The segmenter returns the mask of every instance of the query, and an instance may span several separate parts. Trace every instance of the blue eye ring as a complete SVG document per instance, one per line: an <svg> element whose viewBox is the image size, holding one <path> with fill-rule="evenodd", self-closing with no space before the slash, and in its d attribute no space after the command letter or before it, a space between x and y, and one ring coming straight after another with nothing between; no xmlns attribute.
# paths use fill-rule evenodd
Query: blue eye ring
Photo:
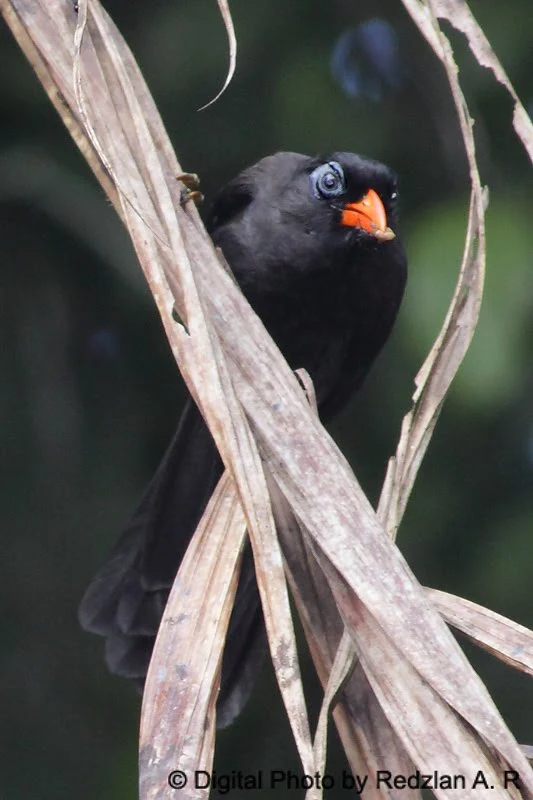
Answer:
<svg viewBox="0 0 533 800"><path fill-rule="evenodd" d="M316 168L310 175L313 191L316 197L324 199L332 199L338 197L346 192L346 182L343 169L339 163L335 161L331 161L323 164Z"/></svg>

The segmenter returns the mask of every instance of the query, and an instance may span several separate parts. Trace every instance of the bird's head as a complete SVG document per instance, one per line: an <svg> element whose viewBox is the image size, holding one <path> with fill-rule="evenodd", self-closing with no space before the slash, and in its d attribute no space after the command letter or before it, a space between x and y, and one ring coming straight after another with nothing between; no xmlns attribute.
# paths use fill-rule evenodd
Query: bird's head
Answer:
<svg viewBox="0 0 533 800"><path fill-rule="evenodd" d="M374 160L347 152L336 152L327 157L311 157L289 152L281 152L265 158L241 173L224 188L213 204L208 224L216 244L220 246L244 288L253 274L255 280L268 273L269 279L290 280L303 272L309 273L346 263L357 265L358 260L372 259L404 259L401 244L396 238L396 206L398 193L396 175L390 168Z"/></svg>
<svg viewBox="0 0 533 800"><path fill-rule="evenodd" d="M309 173L309 180L312 193L318 202L315 213L323 213L327 208L331 227L352 229L357 237L368 244L391 241L396 235L391 226L395 221L395 209L397 197L397 179L391 169L377 162L351 153L336 153L326 160L321 160Z"/></svg>

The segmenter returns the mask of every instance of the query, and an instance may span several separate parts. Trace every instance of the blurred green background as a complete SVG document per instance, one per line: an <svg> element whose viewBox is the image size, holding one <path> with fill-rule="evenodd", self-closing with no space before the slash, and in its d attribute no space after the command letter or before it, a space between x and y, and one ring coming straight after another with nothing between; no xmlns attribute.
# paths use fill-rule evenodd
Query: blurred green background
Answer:
<svg viewBox="0 0 533 800"><path fill-rule="evenodd" d="M79 630L75 614L80 596L131 513L175 427L185 394L162 329L125 233L3 23L0 27L0 135L1 413L2 627L2 797L121 799L136 796L136 744L139 703L132 686L105 671L102 641ZM207 196L245 166L280 148L315 154L341 148L365 153L391 164L401 176L402 227L411 265L408 290L395 333L364 388L331 429L367 492L375 499L413 389L413 378L442 321L455 280L464 234L468 197L465 158L443 72L398 1L377 3L235 0L231 4L239 42L237 74L225 95L207 110L197 112L221 87L227 63L226 37L214 0L154 0L150 3L111 1L106 4L136 54L185 168L200 173ZM504 91L474 62L462 37L450 31L475 124L483 179L489 186L487 292L472 350L452 387L400 533L399 544L420 581L476 600L533 628L533 419L531 410L533 313L531 168L510 127L511 105ZM266 666L250 704L236 724L219 736L216 767L218 771L299 768L271 671ZM471 5L527 107L533 108L530 0L488 4L479 0ZM466 648L519 741L533 743L533 683L471 647ZM329 771L335 775L345 764L333 735ZM312 706L317 707L316 683L306 667Z"/></svg>

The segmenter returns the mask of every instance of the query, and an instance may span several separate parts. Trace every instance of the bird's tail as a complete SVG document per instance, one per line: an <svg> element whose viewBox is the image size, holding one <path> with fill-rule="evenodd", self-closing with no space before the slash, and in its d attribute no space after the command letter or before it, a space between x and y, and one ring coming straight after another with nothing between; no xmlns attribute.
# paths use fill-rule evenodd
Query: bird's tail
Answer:
<svg viewBox="0 0 533 800"><path fill-rule="evenodd" d="M222 472L222 464L211 436L195 404L190 399L181 418L178 430L155 475L148 487L131 522L116 544L110 557L91 582L80 604L79 621L85 630L104 636L106 640L106 661L111 672L133 679L142 687L147 671L159 625L175 575L200 518ZM241 710L251 691L257 669L266 648L264 626L252 558L249 545L244 554L240 579L224 652L220 691L217 709L217 724L221 728L230 723Z"/></svg>

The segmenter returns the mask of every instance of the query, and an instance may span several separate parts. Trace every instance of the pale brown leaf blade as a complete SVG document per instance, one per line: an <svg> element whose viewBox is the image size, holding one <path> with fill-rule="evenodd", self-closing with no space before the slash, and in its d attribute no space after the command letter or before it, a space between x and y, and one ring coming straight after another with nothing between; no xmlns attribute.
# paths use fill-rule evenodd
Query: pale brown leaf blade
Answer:
<svg viewBox="0 0 533 800"><path fill-rule="evenodd" d="M343 724L348 726L351 736L351 740L357 742L358 748L364 761L364 768L359 774L370 777L364 791L372 798L391 800L418 800L421 796L420 790L413 787L383 787L378 785L378 771L385 769L393 774L407 776L416 772L416 768L400 738L390 723L377 698L360 663L356 660L352 673L342 690L339 703L333 713L338 728L342 739ZM340 711L344 716L339 720Z"/></svg>
<svg viewBox="0 0 533 800"><path fill-rule="evenodd" d="M225 401L231 404L231 418L227 422L229 431L235 436L235 444L239 457L238 462L227 460L236 478L241 484L241 500L246 512L258 584L270 651L276 676L305 774L312 774L316 772L308 718L299 665L296 642L280 548L278 541L263 469L255 443L243 413L235 398L234 391L218 339L214 337L212 341L214 355L219 366ZM202 389L195 381L195 375L191 375L190 380L193 394L201 407L206 402L202 398ZM218 445L221 455L228 440L221 439ZM197 364L201 353L190 360ZM230 276L224 272L232 284ZM313 786L313 794L318 787Z"/></svg>
<svg viewBox="0 0 533 800"><path fill-rule="evenodd" d="M297 523L286 500L280 492L271 475L267 473L267 480L272 500L275 519L282 546L286 569L289 581L319 674L326 682L342 626L331 596L324 596L324 590L329 591L324 578L310 552L305 546ZM326 755L329 702L325 708L323 704L315 735L314 746L314 766L317 774L323 776L326 772ZM309 799L313 797L320 798L324 788L321 782L314 782L307 791L306 796ZM313 387L308 384L307 389L314 395ZM324 658L328 666L324 666Z"/></svg>
<svg viewBox="0 0 533 800"><path fill-rule="evenodd" d="M345 711L339 722L339 730L348 758L357 748L356 759L350 759L354 777L366 797L387 800L415 800L421 797L420 790L414 787L390 785L386 780L380 780L385 768L393 775L407 776L415 772L413 763L384 713L354 651L353 641L349 633L345 630L332 665L319 717L315 739L315 756L318 768L325 770L327 726L327 715L338 700L337 712ZM354 769L359 763L360 769ZM348 709L351 713L346 715Z"/></svg>
<svg viewBox="0 0 533 800"><path fill-rule="evenodd" d="M488 699L483 686L475 677L460 650L451 646L448 632L426 602L422 600L417 584L413 582L406 564L387 538L380 534L375 537L369 535L369 528L342 533L339 525L334 525L335 517L343 507L344 498L339 491L339 474L337 473L337 494L333 503L328 502L329 494L324 488L319 492L322 525L318 536L316 521L319 509L305 506L289 493L289 499L308 530L307 520L312 521L314 548L320 566L325 570L332 563L342 576L341 582L345 593L335 597L340 608L350 594L365 606L401 652L408 663L412 663L427 681L451 704L462 706L466 717L474 711L471 723L490 736L498 731L502 748L508 750L509 740L495 710L481 712L469 706L473 694L477 694L481 707ZM338 588L328 574L331 588L338 593ZM466 679L469 683L468 701L464 691ZM393 669L385 662L384 669ZM490 728L486 727L490 718Z"/></svg>
<svg viewBox="0 0 533 800"><path fill-rule="evenodd" d="M493 50L486 36L476 20L469 6L463 0L431 0L431 5L436 16L446 20L455 28L463 33L466 37L472 52L480 65L490 70L500 84L504 86L514 102L513 117L513 125L518 136L522 142L531 161L533 161L533 123L526 111L504 69Z"/></svg>
<svg viewBox="0 0 533 800"><path fill-rule="evenodd" d="M343 557L335 563L343 578L332 572L330 559L332 552L329 539L324 538L320 543L323 555L313 546L320 564L327 574L341 612L346 607L349 613L345 618L353 636L361 637L360 627L353 628L349 615L354 602L366 621L365 636L360 649L375 656L374 691L382 683L386 691L378 694L391 723L418 767L428 768L440 750L441 762L450 767L449 753L460 758L461 748L457 749L461 730L465 747L461 770L472 767L482 740L475 741L470 731L462 726L460 717L464 717L503 758L523 776L526 792L531 792L533 785L531 772L498 714L490 702L484 686L472 670L461 652L449 646L448 634L438 625L432 629L432 622L427 615L428 608L423 604L415 611L412 605L414 587L402 586L399 574L395 571L396 591L382 590L377 619L372 619L366 606L357 599L369 573L389 574L391 566L382 550L377 557L379 564L372 567L370 561L365 563L365 547L359 555L362 565L350 559L348 548L343 550ZM401 708L387 696L399 675L403 675L407 681L405 700L411 694L412 708ZM419 749L414 751L408 740L409 727L405 722L413 716L410 725L419 732ZM442 724L439 743L421 744L425 737L430 737L436 721ZM387 630L386 636L380 629L384 622ZM483 747L478 758L485 759ZM427 634L430 638L422 643Z"/></svg>
<svg viewBox="0 0 533 800"><path fill-rule="evenodd" d="M326 570L344 620L349 630L361 665L389 721L405 747L410 757L422 773L447 776L462 775L458 784L445 781L428 786L439 800L454 800L459 788L461 798L485 798L488 786L494 786L490 795L498 798L518 798L522 796L514 787L504 787L504 775L499 758L494 758L479 739L475 739L462 721L456 705L446 703L440 690L435 691L435 684L425 680L411 662L403 656L391 639L371 617L367 610L333 568L329 565ZM476 719L476 726L492 747L498 739L497 748L501 754L507 749L500 736L491 737L491 725L478 724L486 706L482 695L483 685L473 686L474 675L471 681L468 708L463 707L468 717ZM526 760L518 756L518 761L523 769L519 774L525 776L526 796L533 796L533 782ZM488 783L476 786L476 777L481 770ZM515 764L518 754L510 752Z"/></svg>
<svg viewBox="0 0 533 800"><path fill-rule="evenodd" d="M469 346L478 321L483 289L485 263L484 196L476 166L474 143L471 134L469 118L464 116L467 112L463 109L463 128L465 136L470 131L468 141L471 168L472 190L464 254L453 298L442 328L415 381L416 385L413 408L403 420L400 439L395 456L390 461L378 508L378 513L391 536L395 537L421 463L440 413L445 396ZM450 74L454 70L450 64Z"/></svg>
<svg viewBox="0 0 533 800"><path fill-rule="evenodd" d="M533 676L533 631L495 612L469 600L434 589L426 590L439 611L447 622L468 636L476 643L504 662L517 669Z"/></svg>
<svg viewBox="0 0 533 800"><path fill-rule="evenodd" d="M229 61L228 70L224 84L220 90L213 99L199 109L199 111L204 110L213 104L223 95L230 83L234 75L236 66L237 46L237 41L231 12L227 0L217 0L220 11L228 37L229 55Z"/></svg>
<svg viewBox="0 0 533 800"><path fill-rule="evenodd" d="M194 787L194 770L211 772L214 746L215 708L223 649L237 585L240 563L246 530L246 522L231 478L225 473L219 482L187 550L173 585L161 622L146 680L141 717L139 765L140 797L146 800L159 798L173 771L182 770L187 782L180 791L183 798L199 798L208 796L209 790Z"/></svg>
<svg viewBox="0 0 533 800"><path fill-rule="evenodd" d="M296 639L293 625L280 545L275 532L252 538L252 543L256 573L273 666L303 765L306 774L315 774L317 768L312 754L310 730L296 646ZM320 791L314 783L310 790L309 797L320 797Z"/></svg>
<svg viewBox="0 0 533 800"><path fill-rule="evenodd" d="M334 704L333 714L352 772L345 788L364 793L371 800L390 798L394 800L416 800L421 794L414 789L378 790L376 776L384 764L393 768L396 774L410 774L414 768L369 688L364 674L359 668L353 669L352 648L345 652L344 663L338 649L343 626L326 579L311 550L305 543L298 524L287 502L274 482L270 479L269 484L278 529L281 539L291 587L316 668L326 692L315 734L315 766L319 774L325 774L327 726L329 707ZM306 391L309 397L313 397L312 385L306 384ZM345 679L349 671L353 672L345 685Z"/></svg>
<svg viewBox="0 0 533 800"><path fill-rule="evenodd" d="M400 439L395 456L390 459L378 507L378 514L390 536L395 537L421 463L425 454L449 387L465 355L477 324L483 291L485 262L485 236L484 215L487 198L482 188L477 164L472 120L458 80L458 72L451 47L441 30L432 5L415 0L401 0L445 68L458 117L468 160L471 185L470 209L463 258L453 298L440 332L415 380L416 388L413 407L403 420Z"/></svg>
<svg viewBox="0 0 533 800"><path fill-rule="evenodd" d="M353 651L350 640L348 646L343 648L341 643L338 648L335 658L331 666L317 723L314 740L315 761L319 774L324 775L326 770L328 727L329 715L341 690L353 668Z"/></svg>
<svg viewBox="0 0 533 800"><path fill-rule="evenodd" d="M364 674L358 665L354 666L353 648L348 635L342 634L343 624L327 581L311 549L306 543L299 526L286 500L271 477L268 483L291 587L318 675L325 689L325 693L314 739L315 766L319 774L325 774L328 714L333 706L333 716L351 767L354 783L350 788L363 790L368 800L381 800L386 797L401 800L414 800L420 797L420 792L414 789L384 790L377 789L377 773L386 764L395 774L406 775L414 771L414 767L377 702ZM314 394L312 386L306 381L306 394L312 399Z"/></svg>

